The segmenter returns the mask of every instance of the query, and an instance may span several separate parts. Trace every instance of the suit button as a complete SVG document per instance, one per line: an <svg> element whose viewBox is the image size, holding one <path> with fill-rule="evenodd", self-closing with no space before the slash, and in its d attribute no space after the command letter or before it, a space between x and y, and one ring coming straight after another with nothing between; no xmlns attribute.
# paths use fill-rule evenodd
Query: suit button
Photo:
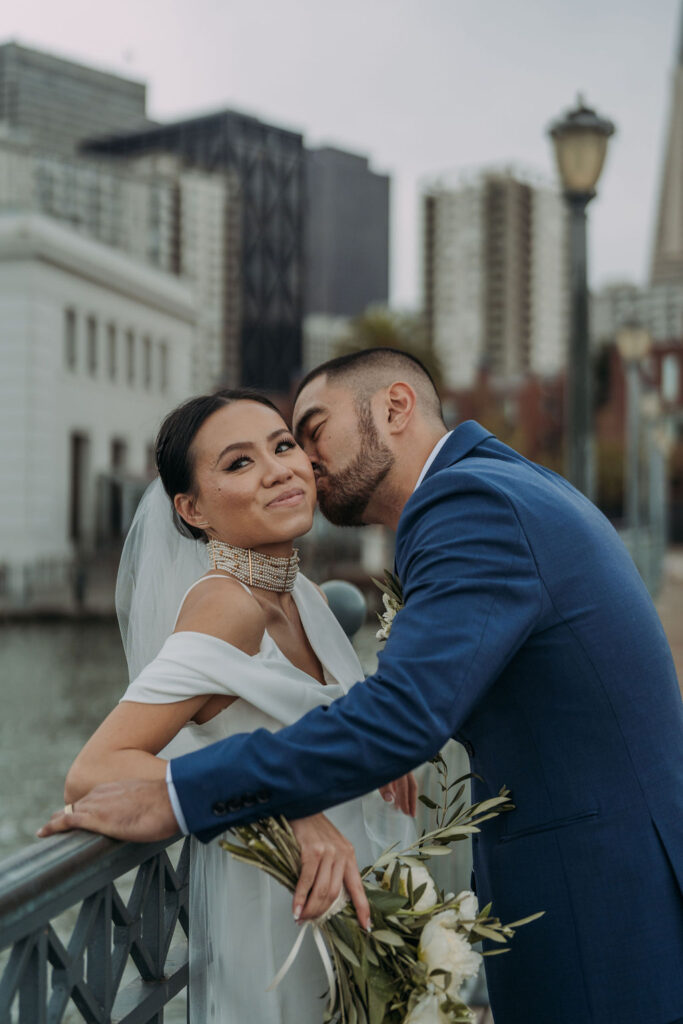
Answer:
<svg viewBox="0 0 683 1024"><path fill-rule="evenodd" d="M467 753L469 758L473 758L475 753L473 745L466 739L463 743L464 748Z"/></svg>
<svg viewBox="0 0 683 1024"><path fill-rule="evenodd" d="M212 807L213 814L217 816L223 816L228 812L228 808L225 802L221 801L217 801Z"/></svg>
<svg viewBox="0 0 683 1024"><path fill-rule="evenodd" d="M256 802L256 797L251 794L246 794L242 799L242 806L246 808L253 806Z"/></svg>
<svg viewBox="0 0 683 1024"><path fill-rule="evenodd" d="M264 791L262 791L256 794L256 799L257 803L264 804L270 801L270 794Z"/></svg>
<svg viewBox="0 0 683 1024"><path fill-rule="evenodd" d="M242 809L243 805L242 801L238 799L234 799L227 802L227 811L233 813L238 811Z"/></svg>

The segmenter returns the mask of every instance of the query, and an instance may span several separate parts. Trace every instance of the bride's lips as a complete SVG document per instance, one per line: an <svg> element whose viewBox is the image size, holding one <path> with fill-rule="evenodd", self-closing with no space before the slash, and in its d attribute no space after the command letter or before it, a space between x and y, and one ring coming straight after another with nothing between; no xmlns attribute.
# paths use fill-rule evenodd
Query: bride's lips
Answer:
<svg viewBox="0 0 683 1024"><path fill-rule="evenodd" d="M305 496L303 489L298 488L285 491L276 498L269 502L266 507L289 507L298 504Z"/></svg>

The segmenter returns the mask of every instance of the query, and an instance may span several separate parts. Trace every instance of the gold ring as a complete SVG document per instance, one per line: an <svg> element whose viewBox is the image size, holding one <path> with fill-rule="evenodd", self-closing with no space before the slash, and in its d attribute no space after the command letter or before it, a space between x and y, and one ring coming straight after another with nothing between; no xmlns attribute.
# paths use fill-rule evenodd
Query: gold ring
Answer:
<svg viewBox="0 0 683 1024"><path fill-rule="evenodd" d="M64 806L64 808L63 813L69 815L73 813L73 803L69 803Z"/></svg>

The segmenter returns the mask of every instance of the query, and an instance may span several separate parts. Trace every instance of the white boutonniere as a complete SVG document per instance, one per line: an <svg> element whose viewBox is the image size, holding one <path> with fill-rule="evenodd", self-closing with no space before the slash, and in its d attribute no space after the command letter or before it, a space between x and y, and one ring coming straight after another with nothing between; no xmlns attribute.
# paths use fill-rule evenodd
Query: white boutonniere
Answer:
<svg viewBox="0 0 683 1024"><path fill-rule="evenodd" d="M388 639L395 616L404 606L402 586L398 576L388 570L384 570L384 583L372 577L376 586L380 589L385 611L378 615L380 627L376 634L377 639L385 641Z"/></svg>

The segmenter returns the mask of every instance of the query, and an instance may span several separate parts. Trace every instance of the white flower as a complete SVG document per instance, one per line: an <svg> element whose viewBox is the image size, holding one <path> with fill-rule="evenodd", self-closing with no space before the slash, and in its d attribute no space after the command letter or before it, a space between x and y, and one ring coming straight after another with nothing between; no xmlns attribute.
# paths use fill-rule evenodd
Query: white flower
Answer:
<svg viewBox="0 0 683 1024"><path fill-rule="evenodd" d="M473 949L467 939L455 930L459 922L459 914L451 908L436 915L424 927L421 934L418 951L418 959L425 963L429 972L439 969L451 973L451 981L445 992L455 999L466 977L473 977L478 973L482 959L481 955ZM439 985L439 975L430 980Z"/></svg>
<svg viewBox="0 0 683 1024"><path fill-rule="evenodd" d="M401 609L402 605L398 598L385 592L382 596L385 611L379 616L381 627L376 634L376 638L380 640L384 640L388 639L396 613Z"/></svg>
<svg viewBox="0 0 683 1024"><path fill-rule="evenodd" d="M438 897L434 882L428 870L421 864L408 864L401 862L399 881L399 894L408 897L408 872L412 872L412 883L414 892L422 885L426 883L426 888L414 905L413 909L419 913L424 913L437 903ZM396 862L394 859L386 869L381 884L383 888L389 890L391 886L391 879Z"/></svg>
<svg viewBox="0 0 683 1024"><path fill-rule="evenodd" d="M443 993L437 994L433 992L428 992L418 1001L410 1012L404 1019L403 1024L448 1024L449 1019L441 1009L439 1004L444 998Z"/></svg>
<svg viewBox="0 0 683 1024"><path fill-rule="evenodd" d="M475 894L469 890L463 890L458 896L459 905L457 911L460 925L470 932L473 923L479 912L478 900Z"/></svg>

